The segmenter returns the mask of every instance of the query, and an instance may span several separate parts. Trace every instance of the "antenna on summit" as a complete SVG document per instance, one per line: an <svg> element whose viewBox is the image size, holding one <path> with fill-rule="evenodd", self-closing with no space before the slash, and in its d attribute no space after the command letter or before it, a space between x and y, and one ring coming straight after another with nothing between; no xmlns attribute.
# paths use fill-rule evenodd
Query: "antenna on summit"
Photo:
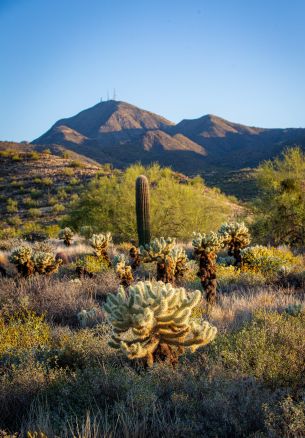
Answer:
<svg viewBox="0 0 305 438"><path fill-rule="evenodd" d="M113 100L116 100L116 90L114 87L113 92Z"/></svg>
<svg viewBox="0 0 305 438"><path fill-rule="evenodd" d="M107 89L107 101L109 101L109 91Z"/></svg>

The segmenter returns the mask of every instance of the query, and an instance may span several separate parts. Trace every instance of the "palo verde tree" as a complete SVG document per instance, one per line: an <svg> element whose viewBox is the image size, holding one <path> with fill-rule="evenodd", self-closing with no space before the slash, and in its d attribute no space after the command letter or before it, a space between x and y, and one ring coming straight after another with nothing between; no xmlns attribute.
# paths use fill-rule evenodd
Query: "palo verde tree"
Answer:
<svg viewBox="0 0 305 438"><path fill-rule="evenodd" d="M259 198L255 201L256 213L256 220L252 228L252 231L258 241L262 243L276 244L286 244L295 247L304 247L305 243L305 153L298 147L286 149L281 156L276 158L272 161L266 161L258 168L257 175L257 180L260 191Z"/></svg>
<svg viewBox="0 0 305 438"><path fill-rule="evenodd" d="M199 229L203 231L215 230L233 214L233 206L224 195L215 189L208 189L200 178L195 178L182 181L180 176L168 168L162 168L156 164L146 168L139 165L134 165L122 172L116 171L110 176L99 175L90 182L80 194L79 199L73 206L65 221L65 225L73 227L77 231L84 225L93 227L95 233L102 232L106 229L110 231L116 241L122 241L137 240L135 181L139 175L146 174L150 184L150 233L152 237L173 236L180 240L187 240L194 229Z"/></svg>

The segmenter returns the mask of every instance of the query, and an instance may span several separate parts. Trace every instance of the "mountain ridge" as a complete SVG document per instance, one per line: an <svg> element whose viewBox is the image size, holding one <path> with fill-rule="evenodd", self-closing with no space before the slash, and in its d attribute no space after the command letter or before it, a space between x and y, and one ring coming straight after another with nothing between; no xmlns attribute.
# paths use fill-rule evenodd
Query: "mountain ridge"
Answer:
<svg viewBox="0 0 305 438"><path fill-rule="evenodd" d="M177 124L159 115L122 101L109 100L95 105L82 111L71 117L58 120L47 132L33 141L34 144L60 144L73 151L89 157L101 163L109 162L118 167L125 167L137 161L147 164L157 161L162 165L170 165L176 170L187 174L202 173L216 169L236 170L245 167L255 167L262 161L273 157L282 151L285 146L291 146L295 144L305 147L305 128L263 128L235 123L212 114L208 114L195 119L184 119Z"/></svg>

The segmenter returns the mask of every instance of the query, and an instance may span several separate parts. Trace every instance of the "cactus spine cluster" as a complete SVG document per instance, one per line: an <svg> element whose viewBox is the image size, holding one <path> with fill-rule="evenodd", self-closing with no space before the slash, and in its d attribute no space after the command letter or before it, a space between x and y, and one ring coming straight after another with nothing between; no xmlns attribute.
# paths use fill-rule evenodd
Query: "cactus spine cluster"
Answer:
<svg viewBox="0 0 305 438"><path fill-rule="evenodd" d="M117 275L121 282L121 285L126 288L133 282L134 278L133 279L132 267L126 263L126 260L124 254L116 256L115 257L113 261L113 262L115 269Z"/></svg>
<svg viewBox="0 0 305 438"><path fill-rule="evenodd" d="M186 269L187 258L184 250L180 248L176 247L176 239L170 237L166 239L163 236L159 239L155 239L149 244L140 247L139 256L143 262L157 262L157 281L161 281L165 283L173 283L182 277Z"/></svg>
<svg viewBox="0 0 305 438"><path fill-rule="evenodd" d="M63 240L65 245L68 246L70 246L72 241L72 239L74 235L73 231L68 227L63 228L65 229L60 230L59 235L59 239Z"/></svg>
<svg viewBox="0 0 305 438"><path fill-rule="evenodd" d="M90 240L89 241L94 250L96 256L99 260L104 261L110 268L111 264L110 259L108 253L109 246L112 240L112 237L110 232L105 233L107 234L93 234Z"/></svg>
<svg viewBox="0 0 305 438"><path fill-rule="evenodd" d="M130 287L127 294L123 287L120 287L117 294L109 294L104 309L113 328L113 335L109 345L115 349L119 349L130 359L143 359L149 367L158 359L166 359L172 363L176 362L179 355L183 353L185 348L194 351L212 341L216 335L217 329L206 322L201 325L190 321L192 309L201 301L201 291L195 291L189 298L184 288L175 289L171 284L165 284L161 282L153 283L146 281Z"/></svg>
<svg viewBox="0 0 305 438"><path fill-rule="evenodd" d="M36 273L41 274L50 274L57 271L62 262L62 259L56 259L51 253L43 251L39 251L33 252L32 248L28 246L19 246L13 250L9 258L10 262L16 265L18 271L23 277L28 277Z"/></svg>
<svg viewBox="0 0 305 438"><path fill-rule="evenodd" d="M143 246L150 243L151 234L150 229L150 202L149 183L147 177L141 174L136 180L136 208L137 228L138 234L139 246Z"/></svg>
<svg viewBox="0 0 305 438"><path fill-rule="evenodd" d="M206 293L206 298L209 305L214 305L216 301L216 290L217 286L216 271L216 259L217 253L223 245L223 241L222 237L218 234L214 232L207 233L209 234L194 233L194 238L192 242L194 249L194 253L195 257L199 259L199 270L197 274L201 281L202 286Z"/></svg>
<svg viewBox="0 0 305 438"><path fill-rule="evenodd" d="M221 237L222 235L224 246L228 247L228 255L234 257L235 262L234 263L235 267L240 267L242 262L242 258L241 251L245 248L250 244L251 240L250 234L248 228L242 223L234 222L236 223L226 223L221 226L218 232Z"/></svg>

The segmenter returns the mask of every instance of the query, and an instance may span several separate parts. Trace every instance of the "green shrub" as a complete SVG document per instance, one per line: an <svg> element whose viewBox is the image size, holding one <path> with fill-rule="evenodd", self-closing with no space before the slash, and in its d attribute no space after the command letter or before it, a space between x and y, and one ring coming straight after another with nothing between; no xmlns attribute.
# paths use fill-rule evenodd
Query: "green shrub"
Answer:
<svg viewBox="0 0 305 438"><path fill-rule="evenodd" d="M45 347L51 344L51 335L49 326L44 321L44 317L35 315L34 313L28 310L23 310L7 317L0 314L0 355L13 353L25 351L25 352L32 348Z"/></svg>
<svg viewBox="0 0 305 438"><path fill-rule="evenodd" d="M38 208L30 208L28 211L28 215L31 217L36 218L40 217L42 213L40 209Z"/></svg>
<svg viewBox="0 0 305 438"><path fill-rule="evenodd" d="M220 335L216 343L215 348L216 357L221 358L224 367L229 368L231 372L243 375L253 376L275 387L286 386L297 386L303 381L305 348L305 340L304 336L305 324L305 313L302 313L298 316L290 316L286 313L280 314L276 312L271 313L263 312L257 312L252 320L241 329L228 335Z"/></svg>
<svg viewBox="0 0 305 438"><path fill-rule="evenodd" d="M8 198L7 201L7 206L6 208L8 213L14 213L18 212L18 203L17 201L12 199L13 198Z"/></svg>
<svg viewBox="0 0 305 438"><path fill-rule="evenodd" d="M289 249L260 246L255 246L246 248L241 251L242 261L242 270L250 270L256 272L260 272L267 278L273 279L281 272L288 272L298 267L302 266L302 258L294 256Z"/></svg>
<svg viewBox="0 0 305 438"><path fill-rule="evenodd" d="M153 236L157 237L174 235L179 239L189 239L194 230L206 231L211 229L217 230L221 223L229 217L233 211L225 196L205 187L202 180L197 178L186 184L180 184L180 180L174 172L167 168L160 168L157 164L147 168L138 165L134 165L127 169L123 174L99 177L92 180L80 195L80 199L70 214L67 223L78 229L85 224L98 227L98 231L109 229L117 240L126 241L137 238L135 210L135 180L141 174L146 174L151 184L151 227Z"/></svg>
<svg viewBox="0 0 305 438"><path fill-rule="evenodd" d="M48 177L44 177L46 178L42 178L41 183L46 186L50 186L54 183L53 182L52 178Z"/></svg>
<svg viewBox="0 0 305 438"><path fill-rule="evenodd" d="M56 213L60 213L64 211L65 211L65 209L64 205L57 203L53 205L52 210L52 211Z"/></svg>
<svg viewBox="0 0 305 438"><path fill-rule="evenodd" d="M285 244L302 248L305 244L305 192L304 188L305 174L305 154L299 147L286 149L283 154L272 161L267 161L260 165L256 174L258 185L260 189L259 196L255 203L256 211L255 221L252 227L252 232L260 242L275 245Z"/></svg>

